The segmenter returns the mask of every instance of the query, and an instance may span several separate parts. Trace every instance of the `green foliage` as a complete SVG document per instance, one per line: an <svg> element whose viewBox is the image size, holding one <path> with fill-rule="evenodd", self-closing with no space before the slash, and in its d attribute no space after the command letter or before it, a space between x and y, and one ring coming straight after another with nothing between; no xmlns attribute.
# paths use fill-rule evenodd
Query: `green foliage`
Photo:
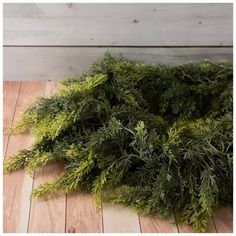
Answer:
<svg viewBox="0 0 236 236"><path fill-rule="evenodd" d="M32 196L38 198L47 198L59 193L87 190L92 191L97 202L104 201L112 203L122 203L142 214L151 214L160 217L166 217L174 210L180 213L177 222L191 224L196 231L204 232L208 220L215 208L226 202L232 202L233 171L232 96L233 76L232 65L226 62L214 64L206 60L193 64L187 64L178 66L160 65L147 65L132 62L106 54L104 58L92 66L89 71L80 76L63 80L64 88L53 96L39 99L25 110L21 119L12 127L12 132L23 132L30 131L35 137L35 141L29 150L23 150L5 162L4 171L9 172L25 168L31 175L37 167L46 165L52 162L61 162L64 166L64 173L52 182L43 184L33 191Z"/></svg>

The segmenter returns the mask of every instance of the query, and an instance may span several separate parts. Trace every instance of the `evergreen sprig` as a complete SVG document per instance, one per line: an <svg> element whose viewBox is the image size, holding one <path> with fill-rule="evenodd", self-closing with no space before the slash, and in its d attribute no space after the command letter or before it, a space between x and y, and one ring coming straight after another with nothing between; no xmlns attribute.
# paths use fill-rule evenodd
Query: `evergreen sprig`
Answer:
<svg viewBox="0 0 236 236"><path fill-rule="evenodd" d="M191 63L178 66L160 65L146 65L107 55L92 66L89 71L79 76L62 81L64 88L50 97L41 97L25 110L21 118L12 128L12 133L17 133L29 131L35 136L35 140L30 149L21 151L16 155L6 161L4 168L4 172L10 172L25 168L31 175L37 167L47 165L52 162L61 162L64 166L64 173L53 181L41 185L33 191L32 196L38 198L47 198L59 193L87 190L92 191L97 202L104 201L112 203L122 203L142 214L150 214L165 218L174 211L180 212L177 222L191 224L196 231L205 231L208 220L215 208L227 202L232 203L233 171L232 96L233 76L232 65L226 62L216 63L205 60L198 63Z"/></svg>

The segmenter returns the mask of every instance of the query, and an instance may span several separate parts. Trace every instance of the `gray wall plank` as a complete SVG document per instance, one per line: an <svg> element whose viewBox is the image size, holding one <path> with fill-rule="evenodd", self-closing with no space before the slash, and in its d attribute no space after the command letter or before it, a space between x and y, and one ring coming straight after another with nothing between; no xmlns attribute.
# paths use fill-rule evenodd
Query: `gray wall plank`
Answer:
<svg viewBox="0 0 236 236"><path fill-rule="evenodd" d="M5 45L92 45L125 46L129 45L138 46L200 46L221 46L233 44L233 6L231 3L209 4L162 4L158 3L150 4L34 4L10 4L4 4L4 17L3 22L4 36L3 41Z"/></svg>
<svg viewBox="0 0 236 236"><path fill-rule="evenodd" d="M3 54L4 60L3 67L3 76L4 80L55 80L62 79L68 76L78 75L88 69L93 62L102 56L108 50L115 55L122 53L123 57L137 61L146 63L175 64L179 64L198 61L202 59L207 58L215 62L226 59L232 62L233 48L87 48L65 47L3 47Z"/></svg>

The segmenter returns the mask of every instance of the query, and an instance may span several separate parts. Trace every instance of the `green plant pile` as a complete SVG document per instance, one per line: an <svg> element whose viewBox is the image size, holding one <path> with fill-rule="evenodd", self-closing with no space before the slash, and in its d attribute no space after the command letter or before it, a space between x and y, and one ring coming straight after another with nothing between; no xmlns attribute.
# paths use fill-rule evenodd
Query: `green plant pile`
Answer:
<svg viewBox="0 0 236 236"><path fill-rule="evenodd" d="M89 71L77 77L67 79L63 81L64 87L57 93L49 97L41 97L24 111L21 118L12 128L13 133L20 133L30 131L36 138L30 149L22 150L6 162L4 166L5 172L10 172L25 168L31 175L37 167L47 165L53 162L58 162L64 164L64 173L53 181L41 185L33 191L32 196L38 198L47 198L59 193L67 193L71 191L92 191L97 202L121 203L137 211L141 214L149 214L160 217L166 217L174 211L179 215L177 222L191 224L196 231L204 231L209 218L215 208L228 202L232 202L233 162L232 108L233 98L232 92L233 82L232 64L226 62L212 63L206 60L196 63L191 63L177 66L161 65L152 65L137 63L106 54L104 58L92 65Z"/></svg>

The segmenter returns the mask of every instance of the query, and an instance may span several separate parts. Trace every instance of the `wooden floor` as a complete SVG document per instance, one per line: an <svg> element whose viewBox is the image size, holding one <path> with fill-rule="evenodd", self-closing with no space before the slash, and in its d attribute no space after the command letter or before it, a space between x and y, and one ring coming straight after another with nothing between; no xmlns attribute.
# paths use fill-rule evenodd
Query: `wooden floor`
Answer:
<svg viewBox="0 0 236 236"><path fill-rule="evenodd" d="M146 233L171 232L175 233L192 232L191 226L182 226L173 224L175 217L174 213L168 220L163 221L152 217L143 217L131 212L124 207L103 205L100 209L95 209L91 194L79 194L75 193L62 196L58 198L45 201L35 200L29 201L29 196L32 189L39 184L48 180L56 176L62 171L62 167L57 165L52 165L38 170L34 174L34 179L27 176L24 171L20 171L10 174L4 175L3 179L4 185L3 193L4 191L3 228L4 232L35 232L39 233L44 232L51 233L58 232L69 232L73 233L78 232L127 232L141 232ZM4 159L15 153L20 149L26 148L31 144L33 137L26 135L8 135L7 133L12 122L16 121L19 117L20 112L26 105L31 103L37 96L47 96L58 90L58 85L53 82L12 82L6 81L4 84L4 131L3 141ZM232 232L233 224L232 222L233 214L232 208L226 207L217 210L209 221L207 232Z"/></svg>

